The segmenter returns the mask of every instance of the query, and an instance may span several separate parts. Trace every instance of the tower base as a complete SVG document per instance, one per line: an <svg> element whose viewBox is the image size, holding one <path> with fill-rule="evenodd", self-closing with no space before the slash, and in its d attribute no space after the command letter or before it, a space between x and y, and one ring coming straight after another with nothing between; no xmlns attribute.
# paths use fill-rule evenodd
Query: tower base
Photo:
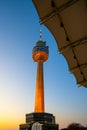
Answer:
<svg viewBox="0 0 87 130"><path fill-rule="evenodd" d="M58 130L59 129L59 125L55 123L55 116L54 118L53 114L47 113L29 113L31 114L26 114L26 124L22 124L19 126L19 130Z"/></svg>

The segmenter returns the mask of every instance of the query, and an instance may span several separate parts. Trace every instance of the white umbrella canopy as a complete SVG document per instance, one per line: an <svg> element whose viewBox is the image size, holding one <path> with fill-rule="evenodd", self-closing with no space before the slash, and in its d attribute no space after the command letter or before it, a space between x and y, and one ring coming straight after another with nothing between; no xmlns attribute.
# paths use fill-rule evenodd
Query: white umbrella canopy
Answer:
<svg viewBox="0 0 87 130"><path fill-rule="evenodd" d="M70 72L72 72L75 76L77 80L77 84L78 84L87 88L87 0L33 0L33 2L36 8L40 18L40 23L45 25L50 30L54 37L56 41L58 46L58 50L63 54L66 59L68 63Z"/></svg>

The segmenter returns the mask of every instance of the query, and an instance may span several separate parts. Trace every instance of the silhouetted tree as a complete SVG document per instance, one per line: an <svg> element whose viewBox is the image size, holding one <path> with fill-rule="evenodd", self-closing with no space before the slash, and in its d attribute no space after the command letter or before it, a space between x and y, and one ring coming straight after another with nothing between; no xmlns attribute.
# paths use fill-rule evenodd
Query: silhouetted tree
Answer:
<svg viewBox="0 0 87 130"><path fill-rule="evenodd" d="M87 130L87 128L78 123L74 123L70 124L67 128L67 130Z"/></svg>
<svg viewBox="0 0 87 130"><path fill-rule="evenodd" d="M72 123L70 124L69 124L67 128L63 128L60 130L87 130L87 127L85 127L78 123Z"/></svg>

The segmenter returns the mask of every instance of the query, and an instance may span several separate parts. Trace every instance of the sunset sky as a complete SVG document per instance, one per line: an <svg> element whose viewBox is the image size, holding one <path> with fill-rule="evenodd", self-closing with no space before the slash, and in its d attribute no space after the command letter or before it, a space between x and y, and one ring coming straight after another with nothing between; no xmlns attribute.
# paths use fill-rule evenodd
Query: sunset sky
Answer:
<svg viewBox="0 0 87 130"><path fill-rule="evenodd" d="M40 29L39 18L33 3L32 0L0 0L0 130L19 130L19 125L23 123L25 123L25 114L33 112L34 108L35 87L36 79L36 75L37 63L33 61L32 56L32 49L37 41L39 40L39 31ZM67 125L73 122L77 122L82 124L83 125L87 125L87 89L84 87L79 87L76 82L74 75L69 72L68 64L63 56L63 55L58 52L58 48L56 42L54 38L48 29L43 25L42 24L43 35L43 39L49 47L49 57L48 61L44 64L44 76L45 98L45 111L54 114L56 118L56 123L58 123L60 128L67 127Z"/></svg>

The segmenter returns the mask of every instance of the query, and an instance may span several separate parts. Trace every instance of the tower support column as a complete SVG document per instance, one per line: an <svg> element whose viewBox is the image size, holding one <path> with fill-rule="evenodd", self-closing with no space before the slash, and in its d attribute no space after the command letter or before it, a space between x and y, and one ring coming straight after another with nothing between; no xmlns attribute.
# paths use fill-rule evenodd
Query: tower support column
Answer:
<svg viewBox="0 0 87 130"><path fill-rule="evenodd" d="M36 89L35 102L35 106L34 111L37 112L44 112L44 78L43 74L44 76L43 71L43 61L42 60L38 60L37 65L37 70L36 83Z"/></svg>

